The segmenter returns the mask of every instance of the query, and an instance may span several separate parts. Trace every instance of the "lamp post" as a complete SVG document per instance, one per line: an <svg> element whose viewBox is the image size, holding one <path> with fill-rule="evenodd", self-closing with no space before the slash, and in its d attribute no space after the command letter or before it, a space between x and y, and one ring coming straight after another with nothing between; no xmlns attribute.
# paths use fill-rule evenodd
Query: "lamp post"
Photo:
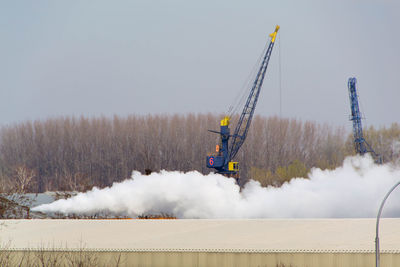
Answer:
<svg viewBox="0 0 400 267"><path fill-rule="evenodd" d="M381 215L383 207L387 199L394 189L399 185L400 185L400 181L394 185L385 196L380 206L377 217L376 226L375 248L375 255L376 263L376 267L379 267L380 265L380 261L379 242L379 222Z"/></svg>

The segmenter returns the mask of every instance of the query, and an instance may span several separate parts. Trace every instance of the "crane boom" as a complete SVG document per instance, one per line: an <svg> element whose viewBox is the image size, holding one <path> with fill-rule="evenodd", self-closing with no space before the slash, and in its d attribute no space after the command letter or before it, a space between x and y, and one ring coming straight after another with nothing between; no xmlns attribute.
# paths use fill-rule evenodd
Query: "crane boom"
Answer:
<svg viewBox="0 0 400 267"><path fill-rule="evenodd" d="M350 119L353 123L353 129L354 143L355 149L357 154L363 155L370 152L377 163L382 163L382 159L380 155L376 153L363 137L362 121L361 123L362 118L361 113L359 109L358 98L356 87L356 78L349 78L348 83L349 96L351 109L351 114Z"/></svg>
<svg viewBox="0 0 400 267"><path fill-rule="evenodd" d="M265 54L261 65L257 74L249 95L240 117L234 133L232 142L230 148L230 154L229 156L230 160L233 160L246 138L252 119L258 99L260 92L264 79L270 58L275 41L276 36L280 26L276 26L274 33L270 34L272 39Z"/></svg>
<svg viewBox="0 0 400 267"><path fill-rule="evenodd" d="M216 169L217 173L229 175L237 175L239 170L237 162L232 162L246 138L254 113L257 102L264 79L275 41L280 26L276 26L275 31L270 34L271 39L268 47L263 57L262 62L255 79L244 107L233 135L230 134L229 123L230 125L230 117L227 116L221 120L220 131L208 130L211 132L218 133L221 137L221 142L219 146L217 144L216 155L207 155L207 167ZM229 140L232 136L233 140L229 146Z"/></svg>

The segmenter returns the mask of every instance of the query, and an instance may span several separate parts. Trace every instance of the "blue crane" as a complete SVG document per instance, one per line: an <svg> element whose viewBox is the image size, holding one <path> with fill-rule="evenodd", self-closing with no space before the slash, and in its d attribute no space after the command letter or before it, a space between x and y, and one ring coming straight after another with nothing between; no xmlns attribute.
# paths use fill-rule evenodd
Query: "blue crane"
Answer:
<svg viewBox="0 0 400 267"><path fill-rule="evenodd" d="M363 137L362 122L361 123L362 117L359 108L357 91L356 88L356 78L349 78L348 83L349 96L351 108L351 114L350 119L353 123L353 129L354 143L355 149L357 154L363 155L367 153L371 153L371 154L375 160L375 162L380 164L382 163L382 159L380 155L376 153Z"/></svg>
<svg viewBox="0 0 400 267"><path fill-rule="evenodd" d="M212 132L220 134L221 140L220 145L216 145L216 154L210 155L207 156L207 167L215 169L217 173L235 177L238 178L239 167L238 162L234 162L233 160L241 147L245 140L252 120L259 95L264 79L277 34L280 27L276 26L275 31L269 35L271 38L269 45L264 55L260 66L246 102L236 127L233 135L230 134L229 123L230 125L230 117L227 116L222 119L220 125L220 131L208 130ZM231 137L232 141L228 144Z"/></svg>

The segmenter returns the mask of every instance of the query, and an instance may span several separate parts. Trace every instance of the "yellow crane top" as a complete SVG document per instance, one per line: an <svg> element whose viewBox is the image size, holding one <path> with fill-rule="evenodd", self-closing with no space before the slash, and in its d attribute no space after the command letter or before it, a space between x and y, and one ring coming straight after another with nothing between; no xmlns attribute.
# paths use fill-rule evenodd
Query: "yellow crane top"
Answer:
<svg viewBox="0 0 400 267"><path fill-rule="evenodd" d="M274 43L276 38L277 33L280 28L280 27L281 26L277 25L274 32L269 35L272 39L271 40L272 43Z"/></svg>
<svg viewBox="0 0 400 267"><path fill-rule="evenodd" d="M229 126L230 121L230 117L229 116L225 116L221 121L221 126Z"/></svg>

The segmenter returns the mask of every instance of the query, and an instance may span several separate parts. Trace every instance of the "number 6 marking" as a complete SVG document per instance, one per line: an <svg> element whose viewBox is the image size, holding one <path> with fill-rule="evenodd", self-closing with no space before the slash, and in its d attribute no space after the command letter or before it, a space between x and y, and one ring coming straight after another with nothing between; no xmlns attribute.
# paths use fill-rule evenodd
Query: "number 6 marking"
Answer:
<svg viewBox="0 0 400 267"><path fill-rule="evenodd" d="M209 160L209 164L212 165L213 165L214 161L214 159L212 156Z"/></svg>

